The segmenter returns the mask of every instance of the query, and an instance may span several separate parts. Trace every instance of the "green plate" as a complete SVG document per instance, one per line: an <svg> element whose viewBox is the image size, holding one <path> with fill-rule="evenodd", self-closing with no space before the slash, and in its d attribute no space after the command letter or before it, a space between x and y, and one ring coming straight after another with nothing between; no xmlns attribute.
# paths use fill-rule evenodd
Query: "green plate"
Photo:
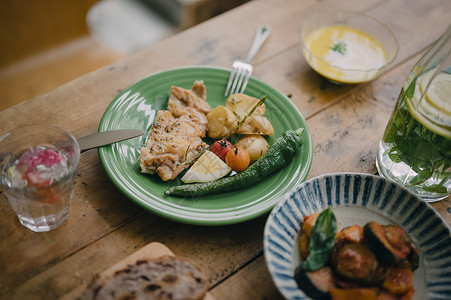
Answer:
<svg viewBox="0 0 451 300"><path fill-rule="evenodd" d="M275 130L275 135L267 138L270 144L284 131L290 129L305 128L303 139L304 144L291 163L259 183L239 191L199 197L171 197L163 194L169 186L183 184L179 179L164 183L157 175L141 174L139 164L139 148L145 145L146 137L144 136L98 148L100 159L110 179L127 197L145 209L168 219L185 223L201 225L224 225L247 221L270 211L287 192L306 179L312 163L312 143L310 131L304 118L288 98L276 89L251 76L245 93L258 98L267 93L265 116L270 120ZM207 100L212 108L225 104L225 90L230 70L214 67L195 66L173 69L151 75L126 88L113 100L104 113L99 126L99 132L117 129L141 129L149 132L158 110L166 108L169 93L172 85L188 88L197 80L203 80L207 90Z"/></svg>

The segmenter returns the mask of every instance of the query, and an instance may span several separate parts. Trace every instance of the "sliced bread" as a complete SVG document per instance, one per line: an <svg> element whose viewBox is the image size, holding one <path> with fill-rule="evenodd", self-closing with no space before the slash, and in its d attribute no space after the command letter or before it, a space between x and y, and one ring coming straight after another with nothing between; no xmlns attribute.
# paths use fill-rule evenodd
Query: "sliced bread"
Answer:
<svg viewBox="0 0 451 300"><path fill-rule="evenodd" d="M194 300L203 299L208 289L208 283L207 279L200 268L186 258L170 256L163 256L158 258L150 260L139 260L133 265L129 265L125 268L117 271L111 275L106 277L99 276L94 278L87 287L84 294L80 299L104 299L137 300L144 299L155 300L153 299L164 300L168 299L175 300L179 299L188 300L192 299Z"/></svg>

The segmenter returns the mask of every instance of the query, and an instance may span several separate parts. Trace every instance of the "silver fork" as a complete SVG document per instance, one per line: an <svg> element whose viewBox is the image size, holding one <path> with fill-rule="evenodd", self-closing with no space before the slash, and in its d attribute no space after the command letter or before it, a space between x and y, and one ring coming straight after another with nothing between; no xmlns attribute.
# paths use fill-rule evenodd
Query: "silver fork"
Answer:
<svg viewBox="0 0 451 300"><path fill-rule="evenodd" d="M260 26L258 28L250 49L247 58L244 60L237 60L233 62L232 69L227 85L225 96L231 95L235 93L243 93L248 83L248 81L253 71L253 67L251 63L252 59L265 41L268 37L271 32L271 28L268 26Z"/></svg>

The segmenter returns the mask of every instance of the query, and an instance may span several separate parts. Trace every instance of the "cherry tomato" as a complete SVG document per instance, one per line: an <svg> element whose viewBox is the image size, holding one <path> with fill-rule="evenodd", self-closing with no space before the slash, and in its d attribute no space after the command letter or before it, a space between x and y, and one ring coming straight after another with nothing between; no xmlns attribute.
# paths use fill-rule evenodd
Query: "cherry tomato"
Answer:
<svg viewBox="0 0 451 300"><path fill-rule="evenodd" d="M219 140L215 142L212 144L210 151L217 155L221 160L225 161L225 159L226 155L229 150L233 149L233 146L229 141L225 140Z"/></svg>
<svg viewBox="0 0 451 300"><path fill-rule="evenodd" d="M227 152L225 160L226 164L233 170L237 172L240 172L244 170L249 166L250 160L250 159L249 155L246 150L239 148L235 147Z"/></svg>

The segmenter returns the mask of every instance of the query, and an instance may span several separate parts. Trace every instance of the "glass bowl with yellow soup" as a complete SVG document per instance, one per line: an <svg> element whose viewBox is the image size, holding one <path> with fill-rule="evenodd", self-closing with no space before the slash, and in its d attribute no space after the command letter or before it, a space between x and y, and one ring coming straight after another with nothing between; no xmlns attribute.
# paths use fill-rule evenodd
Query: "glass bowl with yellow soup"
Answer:
<svg viewBox="0 0 451 300"><path fill-rule="evenodd" d="M398 54L398 41L390 29L378 20L360 13L340 11L325 11L311 16L302 23L300 31L300 37L304 56L311 67L321 75L333 82L344 84L355 84L369 81L374 79L392 63Z"/></svg>

